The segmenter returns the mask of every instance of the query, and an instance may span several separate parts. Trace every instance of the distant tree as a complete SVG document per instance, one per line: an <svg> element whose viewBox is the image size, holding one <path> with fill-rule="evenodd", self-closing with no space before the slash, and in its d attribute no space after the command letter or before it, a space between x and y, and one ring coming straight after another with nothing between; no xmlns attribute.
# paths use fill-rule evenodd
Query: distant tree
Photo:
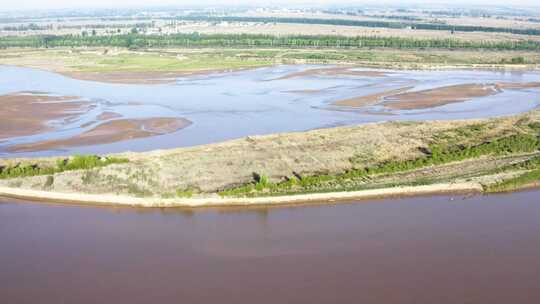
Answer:
<svg viewBox="0 0 540 304"><path fill-rule="evenodd" d="M131 34L138 34L138 32L137 28L132 28L131 30Z"/></svg>
<svg viewBox="0 0 540 304"><path fill-rule="evenodd" d="M521 56L517 57L513 57L511 60L511 63L514 64L521 64L525 63L525 58Z"/></svg>
<svg viewBox="0 0 540 304"><path fill-rule="evenodd" d="M97 33L95 29L93 29L92 32L92 36L96 36L97 34Z"/></svg>
<svg viewBox="0 0 540 304"><path fill-rule="evenodd" d="M88 32L86 31L82 31L81 35L82 33L82 37L87 37L88 36Z"/></svg>
<svg viewBox="0 0 540 304"><path fill-rule="evenodd" d="M127 48L131 48L133 46L134 42L134 40L132 36L128 36L126 42L126 46Z"/></svg>

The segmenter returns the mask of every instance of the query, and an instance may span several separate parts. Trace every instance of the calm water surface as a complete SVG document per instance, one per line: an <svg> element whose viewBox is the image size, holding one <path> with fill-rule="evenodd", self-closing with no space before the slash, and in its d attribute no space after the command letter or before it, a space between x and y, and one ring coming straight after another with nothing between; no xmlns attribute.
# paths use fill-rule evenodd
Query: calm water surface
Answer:
<svg viewBox="0 0 540 304"><path fill-rule="evenodd" d="M158 210L99 208L25 203L4 199L0 206L0 303L323 303L505 303L540 303L540 190L505 195L464 197L460 196L441 196L370 201L350 204L288 208L220 209L185 211L176 209Z"/></svg>
<svg viewBox="0 0 540 304"><path fill-rule="evenodd" d="M77 120L69 122L53 132L31 136L10 138L0 143L0 157L51 155L81 153L104 153L130 151L143 151L205 144L252 135L299 131L343 125L352 125L378 121L482 118L515 114L537 108L540 103L540 89L506 90L501 94L473 99L467 102L447 105L430 109L399 111L390 111L380 106L374 106L357 109L331 106L335 101L412 86L412 91L469 83L526 82L540 82L540 71L523 71L519 72L454 70L444 71L397 71L385 70L386 77L370 77L335 75L298 77L285 79L280 77L322 66L298 65L283 65L236 72L184 78L180 78L174 84L154 85L125 85L76 80L52 73L28 68L0 66L0 95L26 91L39 91L62 96L77 96L96 104L96 108ZM105 110L122 114L124 118L183 117L194 122L189 127L171 134L110 144L71 148L14 155L5 151L11 145L47 140L68 138L91 128L102 122L96 121L96 117ZM302 93L301 90L315 90L319 93Z"/></svg>

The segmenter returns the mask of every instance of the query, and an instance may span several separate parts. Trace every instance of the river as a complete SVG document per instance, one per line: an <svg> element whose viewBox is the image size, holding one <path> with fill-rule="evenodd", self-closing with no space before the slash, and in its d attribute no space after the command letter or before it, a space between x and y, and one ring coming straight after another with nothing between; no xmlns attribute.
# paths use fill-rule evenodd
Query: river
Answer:
<svg viewBox="0 0 540 304"><path fill-rule="evenodd" d="M296 207L207 209L200 210L107 208L41 204L2 199L0 205L0 303L250 303L438 303L530 304L540 300L540 215L540 189L510 194L487 196L442 196L373 200L333 205L316 205Z"/></svg>
<svg viewBox="0 0 540 304"><path fill-rule="evenodd" d="M499 94L471 98L466 102L453 103L429 108L400 110L383 107L379 104L355 108L332 105L337 101L399 89L403 89L412 92L465 84L524 83L540 83L540 73L535 71L444 70L434 71L410 71L355 69L339 72L313 73L324 66L296 65L282 65L249 70L179 78L168 84L118 84L79 80L40 70L0 65L0 95L22 92L42 92L56 96L74 96L93 104L94 108L76 119L52 122L55 128L45 133L0 138L0 157L66 155L76 153L108 153L130 151L145 151L205 144L254 135L300 131L344 125L351 125L390 120L421 120L482 118L517 114L537 108L540 103L540 86L520 89L507 89ZM101 120L97 118L104 113L117 113L124 119L136 119L154 117L185 118L193 123L187 127L169 134L111 143L61 147L50 149L17 153L9 153L11 146L50 140L62 140L118 118ZM460 88L455 88L455 93L459 94Z"/></svg>

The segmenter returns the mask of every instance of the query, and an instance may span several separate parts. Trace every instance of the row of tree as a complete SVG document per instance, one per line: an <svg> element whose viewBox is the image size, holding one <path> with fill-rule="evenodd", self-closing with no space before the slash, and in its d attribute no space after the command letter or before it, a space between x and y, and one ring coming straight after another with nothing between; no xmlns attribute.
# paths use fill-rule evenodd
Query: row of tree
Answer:
<svg viewBox="0 0 540 304"><path fill-rule="evenodd" d="M470 32L487 32L508 33L526 35L540 35L540 29L528 28L523 28L493 27L470 25L456 25L435 23L415 22L405 22L366 20L334 19L301 18L287 17L253 17L231 16L183 16L177 18L178 20L199 21L222 22L251 22L274 23L312 24L351 26L386 28L406 29L407 28L427 30L432 30Z"/></svg>
<svg viewBox="0 0 540 304"><path fill-rule="evenodd" d="M140 48L153 47L159 48L164 47L240 47L253 48L257 47L294 48L361 48L370 47L415 49L420 48L475 49L522 50L540 50L540 42L531 40L527 41L469 41L453 39L422 39L387 37L373 37L313 36L290 36L286 37L263 35L248 35L214 34L208 35L196 34L152 35L133 34L101 36L79 35L45 36L13 36L0 38L0 48L14 47L119 47Z"/></svg>

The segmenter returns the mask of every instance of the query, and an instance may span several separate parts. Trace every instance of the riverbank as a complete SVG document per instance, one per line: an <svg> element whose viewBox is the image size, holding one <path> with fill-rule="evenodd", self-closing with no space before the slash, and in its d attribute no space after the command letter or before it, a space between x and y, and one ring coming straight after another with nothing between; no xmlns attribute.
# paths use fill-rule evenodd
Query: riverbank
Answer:
<svg viewBox="0 0 540 304"><path fill-rule="evenodd" d="M0 50L0 64L34 68L57 73L77 79L110 83L139 84L165 84L174 82L174 78L230 71L234 71L285 64L306 64L352 66L363 68L374 68L396 70L415 70L470 69L508 70L513 71L538 69L540 62L539 52L528 51L462 50L428 49L276 49L272 48L254 49L181 49L177 48L128 50L124 48L97 48L11 49Z"/></svg>
<svg viewBox="0 0 540 304"><path fill-rule="evenodd" d="M82 194L53 192L0 187L0 197L20 199L38 202L49 202L82 205L113 206L121 206L155 208L176 207L185 207L194 208L209 207L264 206L316 203L328 204L348 200L361 200L377 198L400 197L440 194L458 194L471 193L478 194L483 192L482 184L469 182L470 183L441 184L421 186L401 187L369 190L345 192L321 193L268 197L234 198L213 197L203 198L176 198L172 199L156 198L140 198L125 196Z"/></svg>
<svg viewBox="0 0 540 304"><path fill-rule="evenodd" d="M78 161L85 169L66 165L78 160L59 158L0 160L2 176L0 180L0 194L34 200L54 200L67 202L128 205L159 207L271 204L284 204L372 197L428 194L445 192L470 191L478 193L516 190L537 183L540 169L540 109L525 114L504 118L478 120L376 123L351 127L341 127L301 132L248 137L231 141L194 147L139 153L122 153L109 158L94 158L91 163ZM121 162L107 161L120 158ZM99 159L109 162L100 164Z"/></svg>

